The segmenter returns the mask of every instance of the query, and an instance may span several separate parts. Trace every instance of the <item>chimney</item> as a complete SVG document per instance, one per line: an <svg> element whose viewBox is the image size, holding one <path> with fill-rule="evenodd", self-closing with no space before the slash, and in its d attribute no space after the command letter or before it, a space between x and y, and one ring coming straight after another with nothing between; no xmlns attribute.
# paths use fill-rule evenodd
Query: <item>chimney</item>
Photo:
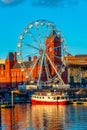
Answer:
<svg viewBox="0 0 87 130"><path fill-rule="evenodd" d="M14 54L14 61L17 61L17 55L15 51Z"/></svg>
<svg viewBox="0 0 87 130"><path fill-rule="evenodd" d="M37 56L34 56L33 59L35 62L37 60Z"/></svg>
<svg viewBox="0 0 87 130"><path fill-rule="evenodd" d="M28 61L31 61L31 57L28 57Z"/></svg>

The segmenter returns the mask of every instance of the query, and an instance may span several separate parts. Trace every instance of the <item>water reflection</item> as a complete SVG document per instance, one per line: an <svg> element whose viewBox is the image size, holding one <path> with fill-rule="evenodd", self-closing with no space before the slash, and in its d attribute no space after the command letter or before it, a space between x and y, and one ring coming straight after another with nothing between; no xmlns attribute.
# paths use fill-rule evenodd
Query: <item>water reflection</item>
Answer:
<svg viewBox="0 0 87 130"><path fill-rule="evenodd" d="M25 129L30 128L37 130L40 129L42 130L44 129L53 130L58 130L58 127L61 130L62 130L63 126L63 121L65 118L66 110L66 106L40 106L42 105L31 106L28 104L23 105L25 104L21 105L17 105L14 109L2 109L2 129L5 130L3 129L10 130L17 130L22 129L20 130L27 128Z"/></svg>
<svg viewBox="0 0 87 130"><path fill-rule="evenodd" d="M79 106L71 106L73 105L65 106L57 106L39 105L35 105L31 106L30 104L23 104L19 105L15 105L17 106L13 109L2 109L1 111L1 115L2 119L1 120L2 126L2 130L69 130L78 129L79 124L80 126L79 130L84 126L84 128L87 128L86 122L87 120L87 107L85 106L77 105Z"/></svg>
<svg viewBox="0 0 87 130"><path fill-rule="evenodd" d="M32 115L33 127L37 130L39 129L37 128L43 129L54 130L58 130L59 127L59 130L62 130L63 126L63 121L65 117L65 112L66 114L65 110L66 112L66 107L64 106L39 106L35 105L37 106L32 106Z"/></svg>
<svg viewBox="0 0 87 130"><path fill-rule="evenodd" d="M21 128L26 128L26 115L27 109L26 105L18 105L13 109L2 109L2 130L17 130L21 129L22 130Z"/></svg>

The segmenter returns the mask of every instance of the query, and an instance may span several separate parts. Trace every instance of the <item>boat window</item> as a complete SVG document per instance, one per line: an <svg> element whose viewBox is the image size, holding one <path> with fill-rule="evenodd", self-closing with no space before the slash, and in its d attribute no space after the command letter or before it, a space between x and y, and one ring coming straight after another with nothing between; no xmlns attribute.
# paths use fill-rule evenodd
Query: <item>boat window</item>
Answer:
<svg viewBox="0 0 87 130"><path fill-rule="evenodd" d="M65 97L61 97L61 99L65 99Z"/></svg>
<svg viewBox="0 0 87 130"><path fill-rule="evenodd" d="M55 100L58 98L54 97L54 101Z"/></svg>
<svg viewBox="0 0 87 130"><path fill-rule="evenodd" d="M69 99L68 95L67 97L64 98Z"/></svg>
<svg viewBox="0 0 87 130"><path fill-rule="evenodd" d="M47 98L50 99L50 97Z"/></svg>
<svg viewBox="0 0 87 130"><path fill-rule="evenodd" d="M45 98L43 97L42 97L43 99Z"/></svg>
<svg viewBox="0 0 87 130"><path fill-rule="evenodd" d="M61 99L59 98L61 97L57 97L57 100Z"/></svg>

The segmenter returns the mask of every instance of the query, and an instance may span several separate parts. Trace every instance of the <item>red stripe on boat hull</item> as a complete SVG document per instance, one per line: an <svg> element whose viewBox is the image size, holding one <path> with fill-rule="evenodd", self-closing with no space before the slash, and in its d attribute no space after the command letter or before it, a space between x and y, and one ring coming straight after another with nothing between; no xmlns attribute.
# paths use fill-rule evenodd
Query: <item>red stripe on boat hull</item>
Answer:
<svg viewBox="0 0 87 130"><path fill-rule="evenodd" d="M68 105L69 103L70 102L66 100L62 101L55 102L47 101L43 101L35 100L31 99L32 106L33 105L37 105L35 104L40 105Z"/></svg>

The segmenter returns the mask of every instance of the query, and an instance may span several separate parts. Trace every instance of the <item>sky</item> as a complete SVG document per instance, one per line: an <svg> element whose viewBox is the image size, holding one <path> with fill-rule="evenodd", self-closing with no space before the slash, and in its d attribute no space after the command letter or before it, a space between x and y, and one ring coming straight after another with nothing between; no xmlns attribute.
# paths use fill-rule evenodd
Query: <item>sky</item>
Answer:
<svg viewBox="0 0 87 130"><path fill-rule="evenodd" d="M48 20L51 22L53 22L62 33L68 47L68 52L73 55L80 54L87 54L87 1L85 0L42 0L0 0L0 59L2 59L6 57L8 53L9 52L13 52L17 51L17 45L19 36L25 27L30 23L37 20L42 19Z"/></svg>

